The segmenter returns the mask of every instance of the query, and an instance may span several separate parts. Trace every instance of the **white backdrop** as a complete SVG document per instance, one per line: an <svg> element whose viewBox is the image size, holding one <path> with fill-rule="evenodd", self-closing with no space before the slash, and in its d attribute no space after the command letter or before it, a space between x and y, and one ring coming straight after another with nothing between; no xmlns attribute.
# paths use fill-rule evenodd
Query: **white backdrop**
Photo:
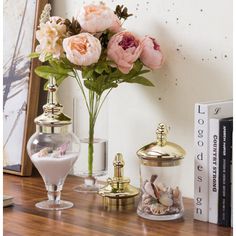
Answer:
<svg viewBox="0 0 236 236"><path fill-rule="evenodd" d="M124 27L140 35L151 35L157 39L166 58L165 65L159 70L151 73L147 76L155 84L154 88L125 84L114 90L110 95L107 103L102 112L97 124L97 136L106 136L109 140L109 173L111 177L113 170L112 162L116 152L123 152L126 163L125 174L131 178L131 182L139 187L139 172L136 151L145 144L152 142L155 138L155 131L159 121L170 125L171 129L168 139L177 143L185 149L187 154L182 166L180 185L183 191L183 195L187 197L193 197L193 177L194 171L193 140L193 117L194 103L202 101L228 99L232 98L232 1L210 0L181 0L177 1L171 0L145 0L128 1L109 0L105 2L114 9L117 4L124 4L134 16L125 23ZM77 84L72 79L68 79L61 85L59 94L60 99L65 107L65 112L72 116L72 109L73 99L76 98L78 102L77 106L81 107L82 103ZM69 0L52 0L53 14L71 18L83 3L91 3L91 1ZM76 134L81 134L87 121L84 112L76 112Z"/></svg>

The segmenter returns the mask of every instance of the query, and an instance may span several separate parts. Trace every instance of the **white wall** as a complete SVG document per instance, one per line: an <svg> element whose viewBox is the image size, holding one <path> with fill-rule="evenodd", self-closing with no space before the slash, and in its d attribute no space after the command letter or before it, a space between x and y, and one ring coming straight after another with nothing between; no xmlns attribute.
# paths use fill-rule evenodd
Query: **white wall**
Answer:
<svg viewBox="0 0 236 236"><path fill-rule="evenodd" d="M128 29L140 35L151 35L157 38L166 57L165 65L159 70L151 73L147 76L156 86L153 88L124 84L112 92L97 124L98 133L101 134L104 126L109 140L109 176L113 171L112 162L116 152L123 152L126 163L126 175L130 177L133 184L139 186L139 181L138 163L136 155L136 151L145 144L152 142L155 138L155 130L159 122L164 122L172 127L169 136L170 140L179 144L185 148L187 154L182 166L182 175L180 183L184 196L193 197L193 176L194 172L193 139L193 111L194 103L201 101L215 100L232 98L232 1L210 0L184 0L180 1L168 0L146 0L126 1L110 0L105 2L114 9L116 4L125 4L134 15L123 25ZM60 97L67 113L72 115L72 99L77 96L81 107L79 90L75 81L69 79L60 87ZM83 3L88 3L92 1L66 0L52 0L53 14L71 18ZM83 129L85 120L84 113L80 112L77 117L77 131Z"/></svg>

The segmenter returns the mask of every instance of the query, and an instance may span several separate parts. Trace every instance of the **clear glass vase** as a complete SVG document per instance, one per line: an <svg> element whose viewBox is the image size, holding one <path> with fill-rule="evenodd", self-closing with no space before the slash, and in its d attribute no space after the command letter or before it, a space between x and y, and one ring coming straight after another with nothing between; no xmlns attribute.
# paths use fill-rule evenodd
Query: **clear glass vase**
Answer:
<svg viewBox="0 0 236 236"><path fill-rule="evenodd" d="M57 87L55 78L51 77L50 76L48 86L48 92L47 103L43 107L44 112L34 120L36 127L36 132L32 135L27 144L27 151L32 162L38 170L44 181L48 196L48 200L45 200L36 204L36 207L46 210L60 210L70 208L74 205L68 201L61 200L61 193L65 180L73 165L79 156L80 144L79 140L75 134L71 130L71 119L63 113L63 106L57 101Z"/></svg>
<svg viewBox="0 0 236 236"><path fill-rule="evenodd" d="M61 200L61 192L63 188L64 182L68 174L79 155L79 141L76 136L72 133L48 133L36 132L30 139L28 142L27 149L32 162L38 170L44 181L47 192L48 200L46 200L36 203L36 207L47 210L59 210L71 208L74 204L68 201ZM61 151L59 150L66 146L65 151Z"/></svg>
<svg viewBox="0 0 236 236"><path fill-rule="evenodd" d="M90 193L97 192L102 186L103 188L104 184L102 184L97 181L97 177L103 176L107 174L107 169L108 157L107 153L108 145L108 141L104 139L102 139L94 138L93 144L93 148L92 173L89 172L89 162L88 158L89 142L89 138L85 138L80 140L81 142L81 146L80 157L78 161L76 161L73 167L73 174L75 175L83 178L83 183L75 187L74 190L78 192L92 192Z"/></svg>

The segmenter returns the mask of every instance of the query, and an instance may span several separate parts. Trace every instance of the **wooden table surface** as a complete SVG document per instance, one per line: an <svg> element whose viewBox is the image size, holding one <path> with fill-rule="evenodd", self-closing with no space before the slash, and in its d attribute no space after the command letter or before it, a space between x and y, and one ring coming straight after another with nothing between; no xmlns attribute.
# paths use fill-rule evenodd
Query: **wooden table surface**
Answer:
<svg viewBox="0 0 236 236"><path fill-rule="evenodd" d="M4 188L4 194L6 194L14 196L14 206L10 207L4 208L3 226L4 236L10 235L29 236L47 236L54 235L69 236L76 235L80 236L87 235L99 235L127 236L125 235L134 236L148 235L153 236L189 236L193 235L202 236L211 235L209 236L218 235L223 236L232 235L232 229L228 228L220 227L216 225L193 220L193 199L184 199L185 211L185 215L183 219L172 221L159 222L147 220L139 217L136 213L136 209L117 211L111 211L105 210L102 202L102 198L96 194L83 194L74 192L72 188L80 183L81 179L70 175L66 180L62 194L62 199L74 202L74 207L70 209L55 212L42 210L36 208L34 204L46 198L46 192L41 177L20 177L4 174L3 180Z"/></svg>

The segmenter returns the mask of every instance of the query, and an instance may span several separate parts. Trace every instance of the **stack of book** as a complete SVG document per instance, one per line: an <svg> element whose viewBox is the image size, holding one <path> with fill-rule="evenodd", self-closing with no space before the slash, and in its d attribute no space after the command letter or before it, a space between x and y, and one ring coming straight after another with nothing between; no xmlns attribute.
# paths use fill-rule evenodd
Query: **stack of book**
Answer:
<svg viewBox="0 0 236 236"><path fill-rule="evenodd" d="M232 186L232 151L233 115L233 100L228 100L226 101L222 101L206 103L201 103L195 104L194 139L195 170L194 177L194 202L195 206L194 215L195 219L212 223L227 227L232 226L232 210L231 212L233 196L232 198L233 191L231 187Z"/></svg>

